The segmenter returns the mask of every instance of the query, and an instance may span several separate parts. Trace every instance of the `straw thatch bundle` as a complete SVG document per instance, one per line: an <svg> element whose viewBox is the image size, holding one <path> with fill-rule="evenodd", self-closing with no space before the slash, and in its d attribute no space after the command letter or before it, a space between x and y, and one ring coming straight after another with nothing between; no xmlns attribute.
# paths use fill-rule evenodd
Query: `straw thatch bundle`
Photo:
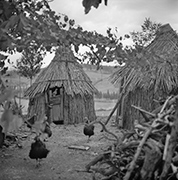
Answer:
<svg viewBox="0 0 178 180"><path fill-rule="evenodd" d="M122 126L128 129L132 129L133 125L133 121L136 119L141 120L141 118L137 111L130 106L133 105L140 106L149 111L151 111L159 104L153 100L157 100L161 98L165 98L171 94L177 94L178 84L178 37L176 33L169 24L161 26L157 33L155 38L141 53L137 54L133 61L129 63L122 67L112 75L112 82L117 83L121 81L122 85L122 90L124 93L122 100L118 108L117 116L121 116L122 120Z"/></svg>
<svg viewBox="0 0 178 180"><path fill-rule="evenodd" d="M49 65L49 66L42 71L37 78L30 88L28 88L25 94L29 96L30 100L29 107L29 114L33 114L35 113L39 114L38 109L41 111L40 114L49 113L51 118L51 121L55 121L60 120L67 124L74 123L78 123L83 121L83 117L87 116L89 118L95 120L94 101L93 95L97 92L97 89L93 86L91 81L83 70L81 65L77 62L75 57L71 49L67 47L61 46L56 52L56 54L54 58ZM59 94L55 97L52 97L52 93L56 87Z"/></svg>

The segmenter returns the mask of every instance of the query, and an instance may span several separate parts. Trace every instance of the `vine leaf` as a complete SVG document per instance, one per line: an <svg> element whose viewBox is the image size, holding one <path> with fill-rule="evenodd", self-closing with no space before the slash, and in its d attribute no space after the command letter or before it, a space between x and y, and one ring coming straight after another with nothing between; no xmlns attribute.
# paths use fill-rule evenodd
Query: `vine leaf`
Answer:
<svg viewBox="0 0 178 180"><path fill-rule="evenodd" d="M91 9L92 6L96 8L98 8L100 4L102 1L103 0L83 0L82 5L84 6L85 10L85 14L88 14ZM107 0L104 0L105 5L107 5Z"/></svg>

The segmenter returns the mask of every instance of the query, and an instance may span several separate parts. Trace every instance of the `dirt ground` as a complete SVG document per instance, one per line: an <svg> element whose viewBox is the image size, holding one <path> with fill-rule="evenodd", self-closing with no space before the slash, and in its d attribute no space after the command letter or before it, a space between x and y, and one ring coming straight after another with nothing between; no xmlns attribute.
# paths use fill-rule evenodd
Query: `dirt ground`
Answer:
<svg viewBox="0 0 178 180"><path fill-rule="evenodd" d="M17 145L13 144L7 148L8 147L3 147L0 151L0 180L64 180L92 180L92 174L90 173L77 171L80 170L85 169L85 165L95 158L97 155L101 153L109 147L113 142L103 137L103 133L100 132L101 126L98 124L95 125L95 135L91 137L91 141L87 144L87 137L83 134L83 130L84 124L73 125L69 125L65 127L62 125L56 125L52 124L51 126L53 134L46 143L47 147L50 151L46 159L43 159L40 167L36 168L36 160L30 159L28 155L30 150L30 146L35 134L30 135L26 138L22 138L24 135L29 134L29 130L26 127L25 130L21 130L19 135L22 148L17 147ZM84 146L88 146L91 148L88 151L72 149L67 148L72 145ZM119 133L119 131L113 124L113 119L106 127L113 132ZM102 120L104 119L102 116Z"/></svg>

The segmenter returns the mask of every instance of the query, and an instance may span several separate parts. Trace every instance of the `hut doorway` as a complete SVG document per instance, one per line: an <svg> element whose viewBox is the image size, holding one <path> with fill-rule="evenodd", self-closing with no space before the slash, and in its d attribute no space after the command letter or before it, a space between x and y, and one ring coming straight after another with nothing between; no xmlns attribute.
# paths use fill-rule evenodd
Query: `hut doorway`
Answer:
<svg viewBox="0 0 178 180"><path fill-rule="evenodd" d="M55 87L51 89L50 90L50 102L49 100L51 108L50 113L51 121L55 124L64 124L64 88L62 87L58 88L60 87Z"/></svg>

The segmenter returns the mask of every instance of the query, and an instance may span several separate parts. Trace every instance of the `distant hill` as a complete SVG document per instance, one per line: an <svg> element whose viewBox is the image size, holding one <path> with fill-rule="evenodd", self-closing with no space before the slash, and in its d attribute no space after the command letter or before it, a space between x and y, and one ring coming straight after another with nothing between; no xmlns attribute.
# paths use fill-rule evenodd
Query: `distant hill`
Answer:
<svg viewBox="0 0 178 180"><path fill-rule="evenodd" d="M117 70L117 69L112 66L102 66L102 69L96 70L96 66L88 65L82 65L84 70L86 73L90 78L93 83L94 86L100 91L104 93L108 92L106 91L113 92L117 92L119 91L119 87L114 86L110 81L110 77L113 72Z"/></svg>
<svg viewBox="0 0 178 180"><path fill-rule="evenodd" d="M99 70L97 70L96 65L84 64L82 64L82 66L84 70L99 71L103 73L109 74L113 73L113 70L114 72L117 68L118 67L112 66L101 66Z"/></svg>
<svg viewBox="0 0 178 180"><path fill-rule="evenodd" d="M94 86L100 91L104 93L108 92L106 91L113 92L118 92L119 87L115 87L110 81L110 76L113 72L117 70L117 69L112 66L103 66L98 70L97 71L96 66L92 65L84 64L82 64L82 66L87 75L89 76ZM10 70L12 71L8 71L2 78L5 83L5 84L9 84L15 86L19 86L19 83L25 87L29 86L29 82L30 82L27 78L23 77L19 77L19 76L15 70Z"/></svg>

